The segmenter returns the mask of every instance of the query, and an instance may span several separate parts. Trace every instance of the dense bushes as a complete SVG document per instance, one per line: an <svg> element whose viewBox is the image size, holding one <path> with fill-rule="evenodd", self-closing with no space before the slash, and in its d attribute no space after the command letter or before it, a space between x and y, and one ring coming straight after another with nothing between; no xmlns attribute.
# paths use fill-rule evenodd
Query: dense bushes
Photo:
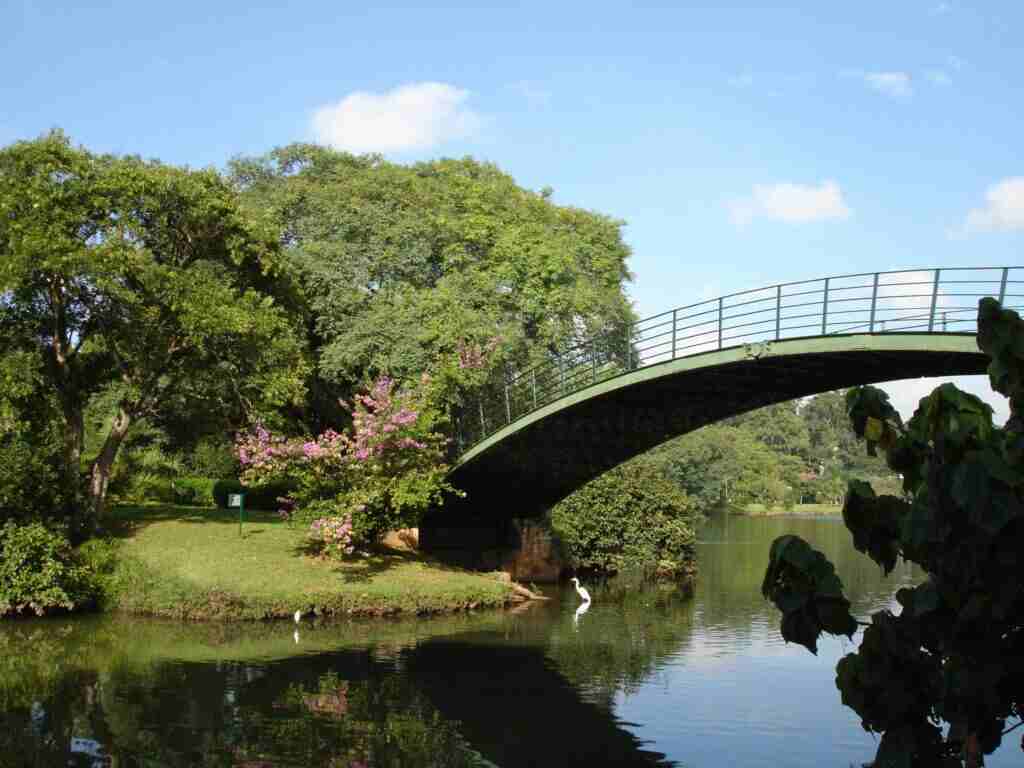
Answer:
<svg viewBox="0 0 1024 768"><path fill-rule="evenodd" d="M294 488L294 483L286 482L270 482L257 486L246 486L238 480L222 480L212 481L211 493L214 504L221 508L227 508L228 494L245 493L245 498L244 502L247 509L271 510L278 509L281 505L278 499L286 497Z"/></svg>
<svg viewBox="0 0 1024 768"><path fill-rule="evenodd" d="M95 585L91 571L79 562L66 536L38 522L19 524L8 520L0 528L0 616L31 611L39 615L58 609L72 610L92 601L95 591Z"/></svg>
<svg viewBox="0 0 1024 768"><path fill-rule="evenodd" d="M695 537L693 526L695 504L651 463L641 460L621 465L590 482L555 506L551 515L552 528L559 541L568 564L575 569L605 572L617 572L634 568L650 569L665 575L687 573L693 569Z"/></svg>

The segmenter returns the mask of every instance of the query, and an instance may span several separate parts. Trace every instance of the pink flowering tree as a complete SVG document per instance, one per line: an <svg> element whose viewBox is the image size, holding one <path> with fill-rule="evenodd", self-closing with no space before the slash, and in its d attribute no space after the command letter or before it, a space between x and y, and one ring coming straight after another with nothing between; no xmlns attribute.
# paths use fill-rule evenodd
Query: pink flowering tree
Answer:
<svg viewBox="0 0 1024 768"><path fill-rule="evenodd" d="M413 386L401 389L388 377L378 378L366 393L357 394L347 407L352 415L352 428L343 432L328 430L311 439L277 437L261 427L236 439L236 451L243 470L242 480L251 486L287 480L296 490L281 502L289 514L310 525L310 535L321 544L323 553L341 557L379 539L389 529L414 526L431 506L441 503L447 493L458 493L446 480L448 468L444 460L445 437L437 430L442 415L432 403L431 379L425 375Z"/></svg>

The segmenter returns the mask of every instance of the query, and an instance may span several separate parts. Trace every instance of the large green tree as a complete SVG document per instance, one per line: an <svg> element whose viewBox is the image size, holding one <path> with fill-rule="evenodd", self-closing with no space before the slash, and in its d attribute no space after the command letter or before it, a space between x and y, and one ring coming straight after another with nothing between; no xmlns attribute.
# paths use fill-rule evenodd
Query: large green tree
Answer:
<svg viewBox="0 0 1024 768"><path fill-rule="evenodd" d="M921 584L896 592L900 613L881 610L871 616L858 649L838 662L836 682L844 702L858 713L865 729L883 734L874 765L907 767L981 765L983 755L994 751L1008 731L1007 720L1024 718L1024 585L1020 577L1024 549L1024 321L989 297L979 304L977 345L992 358L988 370L992 388L1010 398L1011 419L1003 429L994 426L990 406L946 383L922 400L912 419L905 426L883 391L868 386L847 394L847 407L855 432L865 439L871 452L881 452L892 471L902 474L903 495L877 495L866 482L852 481L842 515L856 547L889 573L900 557L919 564L928 576ZM762 591L782 611L782 636L814 650L822 632L852 637L858 625L831 564L798 536L782 536L773 543Z"/></svg>
<svg viewBox="0 0 1024 768"><path fill-rule="evenodd" d="M506 377L587 334L619 328L618 338L625 339L625 323L632 315L622 287L630 277L625 265L629 253L621 238L621 223L594 213L553 204L546 194L523 189L495 166L470 159L436 161L403 167L373 155L358 157L318 146L298 144L276 149L264 157L236 159L231 166L232 177L252 214L273 224L300 276L309 311L309 330L318 354L319 370L330 400L381 372L404 380L430 369L452 403L489 385L499 387Z"/></svg>
<svg viewBox="0 0 1024 768"><path fill-rule="evenodd" d="M113 390L114 413L98 452L88 469L88 497L97 515L103 511L111 471L124 438L137 419L204 408L257 410L300 398L306 371L302 338L287 307L290 294L275 232L251 223L237 205L235 192L215 171L189 171L131 157L98 156L74 146L59 132L35 140L19 142L0 150L0 353L27 352L37 356L45 383L58 402L62 421L64 463L69 478L78 474L84 442L84 410L92 397Z"/></svg>
<svg viewBox="0 0 1024 768"><path fill-rule="evenodd" d="M665 476L696 501L705 514L724 502L742 507L752 502L771 506L784 503L793 480L787 474L783 459L745 429L716 423L679 438L652 453L651 460L660 465Z"/></svg>

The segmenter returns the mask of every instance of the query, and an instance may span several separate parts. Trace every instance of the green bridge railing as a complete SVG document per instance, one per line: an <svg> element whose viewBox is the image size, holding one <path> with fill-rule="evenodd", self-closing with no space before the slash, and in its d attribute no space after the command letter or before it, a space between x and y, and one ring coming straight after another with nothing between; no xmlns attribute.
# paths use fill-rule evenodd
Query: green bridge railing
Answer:
<svg viewBox="0 0 1024 768"><path fill-rule="evenodd" d="M994 296L1007 308L1018 309L1024 296L1024 267L949 267L840 275L738 292L672 309L598 334L550 356L544 362L510 374L504 386L463 411L456 422L456 449L460 454L487 437L541 407L600 382L642 368L708 352L749 344L816 336L865 333L976 333L977 302L985 296Z"/></svg>

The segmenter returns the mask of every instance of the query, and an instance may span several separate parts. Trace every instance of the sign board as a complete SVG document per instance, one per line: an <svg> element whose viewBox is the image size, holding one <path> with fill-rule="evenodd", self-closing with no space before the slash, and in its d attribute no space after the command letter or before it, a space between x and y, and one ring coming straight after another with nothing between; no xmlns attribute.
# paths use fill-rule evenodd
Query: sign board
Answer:
<svg viewBox="0 0 1024 768"><path fill-rule="evenodd" d="M242 494L228 494L228 507L233 508L242 506Z"/></svg>

